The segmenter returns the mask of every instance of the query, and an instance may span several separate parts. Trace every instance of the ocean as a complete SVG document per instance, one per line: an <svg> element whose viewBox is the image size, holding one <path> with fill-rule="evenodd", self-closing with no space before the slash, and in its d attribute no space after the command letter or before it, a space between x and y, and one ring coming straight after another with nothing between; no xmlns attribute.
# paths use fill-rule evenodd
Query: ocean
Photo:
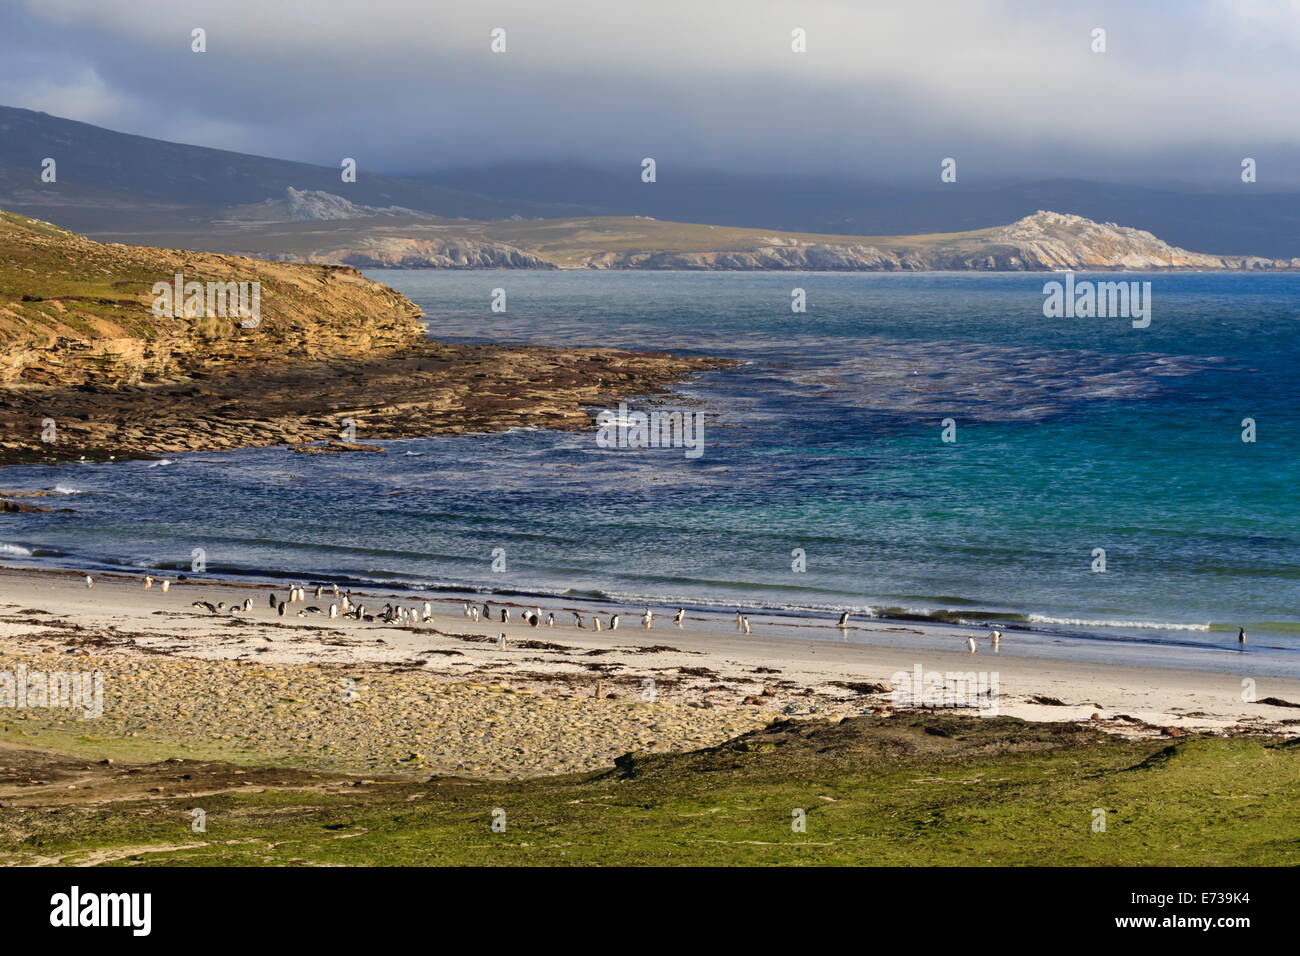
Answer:
<svg viewBox="0 0 1300 956"><path fill-rule="evenodd" d="M164 461L8 467L0 478L4 489L61 489L77 513L0 516L0 558L9 564L186 572L201 547L209 574L365 582L452 593L504 591L553 606L693 606L729 616L746 607L774 628L831 620L840 608L885 621L924 620L1042 630L1041 653L1238 670L1236 628L1243 625L1270 672L1300 675L1300 274L1078 274L1076 279L1151 282L1151 324L1136 329L1128 318L1045 318L1044 274L919 273L452 272L370 271L424 307L432 336L449 341L647 348L739 359L741 367L698 375L670 396L631 402L631 408L701 414L701 449L601 447L596 434L529 430L384 442L388 455L301 456L280 448L177 455ZM806 313L790 309L794 289L805 290ZM493 289L505 289L505 312L492 312Z"/></svg>

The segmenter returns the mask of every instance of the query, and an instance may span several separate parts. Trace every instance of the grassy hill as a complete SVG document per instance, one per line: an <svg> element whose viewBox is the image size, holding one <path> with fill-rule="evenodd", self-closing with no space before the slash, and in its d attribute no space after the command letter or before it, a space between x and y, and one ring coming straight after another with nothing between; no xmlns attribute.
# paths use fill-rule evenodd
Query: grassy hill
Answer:
<svg viewBox="0 0 1300 956"><path fill-rule="evenodd" d="M405 343L422 336L418 308L399 294L346 267L291 265L233 256L96 242L51 224L0 211L0 384L76 384L80 382L118 383L185 374L197 368L211 369L251 358L307 353L331 354ZM257 329L242 328L236 320L210 317L156 317L152 311L154 283L171 281L178 272L188 281L260 282L261 316Z"/></svg>

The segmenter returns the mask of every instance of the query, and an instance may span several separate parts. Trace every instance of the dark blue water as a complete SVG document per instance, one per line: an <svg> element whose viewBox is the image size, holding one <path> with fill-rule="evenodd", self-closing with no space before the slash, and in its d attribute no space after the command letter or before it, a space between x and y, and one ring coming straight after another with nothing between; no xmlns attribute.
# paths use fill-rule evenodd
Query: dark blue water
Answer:
<svg viewBox="0 0 1300 956"><path fill-rule="evenodd" d="M1039 623L1065 631L1164 640L1171 646L1225 643L1240 623L1274 647L1300 646L1300 375L1300 276L1211 274L1080 276L1152 282L1151 327L1135 330L1127 319L1047 319L1042 313L1044 275L412 272L372 272L425 307L433 336L449 340L662 348L745 360L744 367L697 377L662 407L706 412L703 455L690 459L679 449L604 449L588 434L529 431L391 442L387 456L303 456L276 449L176 456L170 462L5 469L4 487L76 489L77 516L4 515L0 539L13 562L184 568L194 547L206 549L209 572L277 572L461 588L480 587L618 600L818 610L841 607ZM789 310L793 287L807 290L808 313ZM492 289L506 289L507 312L490 312ZM1244 418L1256 420L1257 441L1241 441ZM940 441L943 420L955 422L956 442ZM804 549L807 570L792 571L793 550ZM1097 548L1105 549L1106 572L1092 571ZM491 570L497 548L504 549L505 571Z"/></svg>

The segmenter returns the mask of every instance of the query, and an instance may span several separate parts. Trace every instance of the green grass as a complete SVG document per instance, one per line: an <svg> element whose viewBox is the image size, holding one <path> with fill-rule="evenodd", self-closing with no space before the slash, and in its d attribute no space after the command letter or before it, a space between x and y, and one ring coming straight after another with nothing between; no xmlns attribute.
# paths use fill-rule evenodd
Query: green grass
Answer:
<svg viewBox="0 0 1300 956"><path fill-rule="evenodd" d="M1124 741L1080 728L997 719L918 716L780 725L695 754L629 757L609 772L513 782L440 779L335 787L328 774L314 781L332 790L299 791L273 786L262 792L128 801L58 810L10 809L9 836L18 812L29 831L8 848L10 860L34 856L74 860L96 850L205 843L190 849L118 854L117 864L217 865L312 864L413 865L1292 865L1300 863L1300 836L1294 824L1300 792L1300 746L1256 738ZM189 807L207 811L207 833L191 833ZM1093 832L1094 807L1106 810L1106 831ZM806 833L791 830L794 809L806 812ZM505 832L491 829L494 807L505 810Z"/></svg>

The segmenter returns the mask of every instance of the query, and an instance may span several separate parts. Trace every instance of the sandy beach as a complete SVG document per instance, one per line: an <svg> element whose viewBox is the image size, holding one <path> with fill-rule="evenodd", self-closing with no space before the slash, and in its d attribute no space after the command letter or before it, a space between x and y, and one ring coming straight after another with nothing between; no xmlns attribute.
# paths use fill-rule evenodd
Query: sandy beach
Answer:
<svg viewBox="0 0 1300 956"><path fill-rule="evenodd" d="M1080 723L1128 737L1176 737L1199 731L1230 735L1296 735L1300 722L1300 681L1261 677L1249 688L1240 675L1016 657L1011 633L996 654L982 634L973 655L946 628L912 628L934 639L934 650L872 646L870 632L886 622L856 624L855 643L777 638L677 627L662 617L647 631L629 607L618 631L578 629L557 602L555 628L498 622L467 620L458 601L433 600L431 620L406 626L328 618L304 609L329 606L329 596L289 605L283 618L269 605L268 594L288 597L288 587L191 579L145 590L142 575L96 575L91 589L77 572L0 570L0 672L100 672L103 680L102 716L49 707L0 708L5 740L27 747L93 753L96 741L111 737L137 740L144 753L378 773L416 772L511 778L600 769L628 752L680 751L713 745L780 719L895 714L917 709L896 695L899 674L939 676L939 687L974 672L985 695L976 703L956 697L954 712ZM352 596L377 609L390 602L421 609L426 596L377 590ZM249 613L212 613L192 603L240 604L252 598Z"/></svg>

